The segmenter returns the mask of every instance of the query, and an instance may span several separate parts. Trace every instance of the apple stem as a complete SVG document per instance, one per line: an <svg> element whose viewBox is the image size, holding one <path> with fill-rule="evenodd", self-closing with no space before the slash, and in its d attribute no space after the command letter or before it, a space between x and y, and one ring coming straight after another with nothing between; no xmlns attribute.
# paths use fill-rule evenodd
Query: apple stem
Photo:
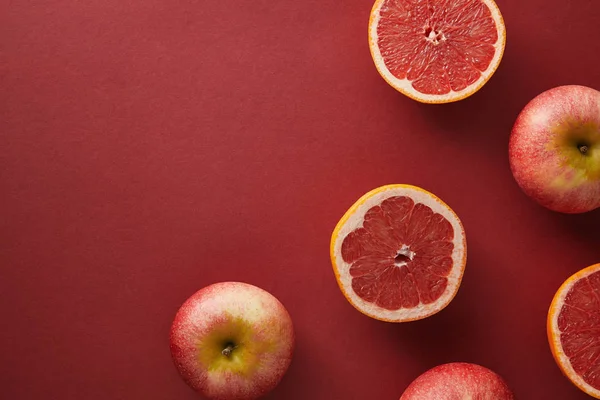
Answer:
<svg viewBox="0 0 600 400"><path fill-rule="evenodd" d="M583 154L585 155L588 151L589 150L588 146L584 145L580 145L579 147L579 151Z"/></svg>
<svg viewBox="0 0 600 400"><path fill-rule="evenodd" d="M222 354L227 357L231 357L230 356L235 347L234 345L230 344L228 344L227 347L222 350Z"/></svg>

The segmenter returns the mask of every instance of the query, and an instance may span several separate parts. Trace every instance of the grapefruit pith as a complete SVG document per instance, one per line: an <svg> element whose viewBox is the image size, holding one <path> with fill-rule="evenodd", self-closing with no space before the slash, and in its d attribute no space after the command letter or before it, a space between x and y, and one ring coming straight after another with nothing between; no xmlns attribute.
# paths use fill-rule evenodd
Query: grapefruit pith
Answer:
<svg viewBox="0 0 600 400"><path fill-rule="evenodd" d="M356 309L372 318L392 322L402 322L424 318L438 312L448 304L458 291L466 263L466 241L463 227L458 217L447 205L434 195L421 188L409 185L387 185L373 190L364 195L346 212L337 225L332 235L330 253L334 273L343 294Z"/></svg>

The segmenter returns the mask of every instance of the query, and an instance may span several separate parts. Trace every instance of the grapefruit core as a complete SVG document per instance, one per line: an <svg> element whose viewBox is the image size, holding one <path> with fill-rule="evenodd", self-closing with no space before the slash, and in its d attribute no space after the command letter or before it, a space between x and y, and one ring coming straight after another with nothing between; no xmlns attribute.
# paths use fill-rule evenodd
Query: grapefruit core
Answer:
<svg viewBox="0 0 600 400"><path fill-rule="evenodd" d="M493 0L377 0L372 9L369 22L369 46L377 70L387 83L407 96L424 103L445 103L461 100L473 94L487 82L499 65L504 51L506 36L505 26L499 9Z"/></svg>
<svg viewBox="0 0 600 400"><path fill-rule="evenodd" d="M350 303L361 312L375 319L392 322L403 322L425 318L443 309L457 293L466 263L466 243L464 230L458 217L447 205L434 195L418 187L407 185L388 185L373 190L363 196L349 209L336 226L332 235L330 253L334 273L341 291Z"/></svg>

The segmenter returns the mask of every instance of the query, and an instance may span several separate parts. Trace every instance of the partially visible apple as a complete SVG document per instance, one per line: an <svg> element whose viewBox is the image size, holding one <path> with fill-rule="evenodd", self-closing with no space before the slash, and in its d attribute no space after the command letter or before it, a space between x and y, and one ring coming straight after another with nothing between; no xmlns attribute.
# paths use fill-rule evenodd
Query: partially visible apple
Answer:
<svg viewBox="0 0 600 400"><path fill-rule="evenodd" d="M170 349L175 364L179 372L188 385L210 399L219 400L254 400L272 390L280 381L286 372L291 361L295 342L293 326L290 316L282 304L273 296L266 291L250 284L235 282L224 282L211 285L200 290L191 296L181 307L175 316L170 335Z"/></svg>
<svg viewBox="0 0 600 400"><path fill-rule="evenodd" d="M542 93L529 102L517 118L511 133L509 149L510 166L516 181L526 194L549 209L565 213L581 213L600 207L600 92L585 86L570 85L557 87Z"/></svg>
<svg viewBox="0 0 600 400"><path fill-rule="evenodd" d="M474 364L457 362L441 365L433 368L424 373L412 382L403 394L399 400L449 400L466 399L489 400L514 400L514 396L502 378L494 372L484 367Z"/></svg>

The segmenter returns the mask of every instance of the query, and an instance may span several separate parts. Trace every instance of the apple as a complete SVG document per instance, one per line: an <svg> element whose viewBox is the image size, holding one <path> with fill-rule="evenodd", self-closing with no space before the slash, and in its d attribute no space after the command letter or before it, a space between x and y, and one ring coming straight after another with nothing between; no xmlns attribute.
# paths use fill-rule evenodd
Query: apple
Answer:
<svg viewBox="0 0 600 400"><path fill-rule="evenodd" d="M249 400L261 397L277 386L289 367L293 354L295 339L292 321L285 307L273 296L265 290L249 284L237 282L223 282L208 286L198 291L185 301L176 314L170 331L170 347L173 360L179 373L187 384L207 398L217 400Z"/></svg>
<svg viewBox="0 0 600 400"><path fill-rule="evenodd" d="M509 148L509 159L512 172L518 184L526 194L542 205L552 210L565 213L580 213L589 211L600 207L600 91L584 86L571 85L556 87L540 94L527 104L518 117L511 132Z"/></svg>
<svg viewBox="0 0 600 400"><path fill-rule="evenodd" d="M456 362L442 365L432 368L415 379L401 396L400 400L446 400L467 399L490 400L514 400L514 396L502 378L494 372L484 367L475 364Z"/></svg>

